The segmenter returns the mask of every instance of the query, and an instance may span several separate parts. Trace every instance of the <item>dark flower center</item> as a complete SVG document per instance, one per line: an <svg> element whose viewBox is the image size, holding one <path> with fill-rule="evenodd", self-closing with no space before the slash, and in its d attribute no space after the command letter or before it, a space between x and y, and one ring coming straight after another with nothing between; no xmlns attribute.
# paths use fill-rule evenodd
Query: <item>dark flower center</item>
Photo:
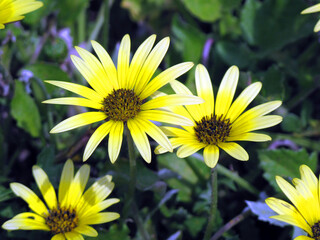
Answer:
<svg viewBox="0 0 320 240"><path fill-rule="evenodd" d="M315 223L312 227L311 227L313 235L313 239L318 240L320 240L320 222Z"/></svg>
<svg viewBox="0 0 320 240"><path fill-rule="evenodd" d="M103 101L103 106L102 110L107 116L107 120L121 121L125 122L130 119L134 118L140 111L141 106L143 102L140 99L132 90L122 89L116 89L118 90L113 90Z"/></svg>
<svg viewBox="0 0 320 240"><path fill-rule="evenodd" d="M59 208L50 209L49 214L45 219L46 224L50 229L53 234L65 233L68 232L72 231L75 227L77 227L78 222L78 218L74 209L70 209L63 207L57 207Z"/></svg>
<svg viewBox="0 0 320 240"><path fill-rule="evenodd" d="M222 114L218 118L215 114L211 114L211 116L204 116L200 121L196 121L196 125L194 128L197 137L200 142L207 144L216 145L220 142L224 142L229 135L230 134L231 126L230 119L224 119Z"/></svg>

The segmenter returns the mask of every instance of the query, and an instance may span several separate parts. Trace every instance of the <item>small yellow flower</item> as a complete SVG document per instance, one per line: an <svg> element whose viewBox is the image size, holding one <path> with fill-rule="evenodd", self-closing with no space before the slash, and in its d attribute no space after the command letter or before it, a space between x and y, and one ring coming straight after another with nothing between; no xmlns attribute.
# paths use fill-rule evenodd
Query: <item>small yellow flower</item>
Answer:
<svg viewBox="0 0 320 240"><path fill-rule="evenodd" d="M97 231L89 225L105 223L119 218L119 214L112 212L100 212L119 201L119 199L113 198L105 200L112 191L114 187L112 180L112 176L108 175L101 178L83 193L87 183L90 171L89 165L83 165L74 177L74 166L72 161L68 160L65 164L62 173L60 181L58 199L55 191L45 172L38 166L33 166L33 175L46 203L46 206L31 189L19 183L11 183L10 186L14 193L28 203L29 207L33 212L25 212L17 215L3 224L2 228L8 230L39 230L50 231L54 235L50 240L79 239L84 239L82 235L90 236L94 237L98 235Z"/></svg>
<svg viewBox="0 0 320 240"><path fill-rule="evenodd" d="M282 117L275 115L264 116L281 105L281 101L274 101L259 105L243 113L242 113L256 96L259 92L262 86L260 82L253 83L244 90L236 100L232 103L238 80L239 74L239 69L235 66L230 67L224 76L219 88L215 104L214 101L214 95L211 80L206 68L200 64L196 68L195 76L197 93L199 97L203 98L206 102L196 105L185 106L186 108L180 106L172 108L173 112L193 120L193 126L183 126L183 129L172 127L162 127L167 135L172 137L170 140L174 148L180 147L177 152L177 157L184 158L204 148L204 160L207 165L212 168L216 166L219 156L219 147L233 157L239 160L246 161L249 157L246 151L238 144L233 141L254 141L258 142L272 140L268 135L251 132L253 131L273 126L282 121ZM176 80L170 83L176 93L183 94L192 94L190 90ZM158 146L155 151L158 153L162 153L166 151L162 146Z"/></svg>
<svg viewBox="0 0 320 240"><path fill-rule="evenodd" d="M166 135L151 121L156 121L184 125L193 125L189 119L165 110L164 107L186 104L193 104L203 102L199 97L176 94L158 97L151 100L147 98L156 94L158 89L186 72L192 67L193 63L187 62L173 66L151 79L167 51L169 44L169 38L164 38L152 49L157 36L153 35L143 42L134 55L130 64L130 40L129 35L125 35L121 41L116 69L108 53L96 42L92 40L92 45L100 61L90 52L78 47L76 49L81 57L71 56L73 62L92 88L68 82L56 81L47 81L47 82L73 92L83 97L81 98L61 98L44 101L44 103L75 105L89 107L96 110L71 117L63 121L52 129L50 133L58 133L96 122L105 121L92 135L85 148L83 159L85 161L89 158L100 142L109 134L108 151L111 162L115 162L119 154L123 137L124 126L128 127L134 142L145 161L151 163L151 151L147 134L167 150L172 152L172 147Z"/></svg>
<svg viewBox="0 0 320 240"><path fill-rule="evenodd" d="M301 12L301 14L306 14L318 12L320 11L320 3L317 4L306 9ZM314 28L314 32L316 32L320 31L320 19L316 24Z"/></svg>
<svg viewBox="0 0 320 240"><path fill-rule="evenodd" d="M295 178L292 180L293 186L281 177L277 175L276 180L278 185L284 193L293 204L293 205L279 199L271 197L266 200L267 205L280 215L270 217L285 222L303 229L309 236L299 236L294 239L297 240L320 240L320 213L319 184L318 179L309 167L305 165L301 165L300 168L301 179Z"/></svg>
<svg viewBox="0 0 320 240"><path fill-rule="evenodd" d="M33 11L43 6L43 3L35 0L0 0L0 29L4 29L5 27L4 23L5 24L21 20L25 17L22 15Z"/></svg>

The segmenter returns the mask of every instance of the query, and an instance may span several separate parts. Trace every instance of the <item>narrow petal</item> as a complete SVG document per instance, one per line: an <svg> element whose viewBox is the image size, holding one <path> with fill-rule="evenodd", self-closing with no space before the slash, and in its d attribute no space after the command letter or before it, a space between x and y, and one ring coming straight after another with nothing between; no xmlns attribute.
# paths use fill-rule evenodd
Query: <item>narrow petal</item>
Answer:
<svg viewBox="0 0 320 240"><path fill-rule="evenodd" d="M20 197L26 202L28 203L30 209L34 211L36 213L43 216L44 214L48 214L48 211L45 205L33 191L27 187L19 183L11 183L10 186L11 189L15 194L16 195Z"/></svg>
<svg viewBox="0 0 320 240"><path fill-rule="evenodd" d="M138 116L142 118L154 121L162 122L179 125L193 126L193 122L191 120L177 114L169 112L162 110L144 110L146 111L141 111Z"/></svg>
<svg viewBox="0 0 320 240"><path fill-rule="evenodd" d="M64 233L65 236L67 240L84 240L83 236L79 233L77 232L71 231L73 232L68 232Z"/></svg>
<svg viewBox="0 0 320 240"><path fill-rule="evenodd" d="M138 76L142 68L143 67L147 57L151 50L156 38L156 35L152 35L144 41L139 47L135 53L130 64L128 78L128 89L132 89L138 79Z"/></svg>
<svg viewBox="0 0 320 240"><path fill-rule="evenodd" d="M95 130L95 131L90 138L85 148L84 154L83 157L83 161L85 161L89 158L100 143L109 133L111 129L114 125L114 121L109 121L105 123L104 123Z"/></svg>
<svg viewBox="0 0 320 240"><path fill-rule="evenodd" d="M169 137L174 136L185 138L189 138L189 137L193 138L194 136L194 132L191 133L182 129L174 127L170 127L164 126L162 127L160 127L163 132Z"/></svg>
<svg viewBox="0 0 320 240"><path fill-rule="evenodd" d="M61 205L65 205L66 201L67 203L68 194L67 194L69 190L71 184L73 180L74 174L74 166L73 161L69 159L66 162L64 165L61 176L59 186L58 198Z"/></svg>
<svg viewBox="0 0 320 240"><path fill-rule="evenodd" d="M233 123L237 118L246 108L253 100L257 95L260 92L262 85L260 82L257 82L252 84L242 91L242 92L232 105L229 110L226 118L229 118L231 123Z"/></svg>
<svg viewBox="0 0 320 240"><path fill-rule="evenodd" d="M131 42L130 43L130 38L128 34L126 34L123 38L120 44L120 46L118 54L117 71L118 75L117 74L118 78L119 87L122 88L126 88L128 84L127 81L128 74L129 70L130 48Z"/></svg>
<svg viewBox="0 0 320 240"><path fill-rule="evenodd" d="M238 67L234 66L233 66L228 69L223 78L218 91L217 95L215 113L218 116L222 116L220 115L226 116L232 102L237 85L239 76L239 71Z"/></svg>
<svg viewBox="0 0 320 240"><path fill-rule="evenodd" d="M6 221L2 226L3 229L10 230L41 230L48 231L50 230L48 226L44 223L41 223L32 219L13 219Z"/></svg>
<svg viewBox="0 0 320 240"><path fill-rule="evenodd" d="M305 14L319 12L320 10L320 3L316 4L308 8L303 10L301 13L301 14Z"/></svg>
<svg viewBox="0 0 320 240"><path fill-rule="evenodd" d="M145 61L141 70L140 71L135 84L135 94L140 95L142 91L143 91L160 64L164 57L168 49L170 41L169 37L165 37L167 38L162 39L152 50Z"/></svg>
<svg viewBox="0 0 320 240"><path fill-rule="evenodd" d="M193 154L206 146L205 144L194 141L192 144L184 144L179 148L177 152L177 156L180 158L184 158L189 156Z"/></svg>
<svg viewBox="0 0 320 240"><path fill-rule="evenodd" d="M145 103L141 106L141 110L146 110L164 107L169 107L181 105L189 105L203 103L204 101L203 99L196 96L189 95L175 94L170 94L172 95L167 95L158 97L151 100Z"/></svg>
<svg viewBox="0 0 320 240"><path fill-rule="evenodd" d="M100 224L112 221L120 217L121 216L117 213L113 212L102 212L104 213L99 213L88 216L84 219L79 219L79 225L89 225Z"/></svg>
<svg viewBox="0 0 320 240"><path fill-rule="evenodd" d="M55 191L47 175L40 167L35 165L32 169L33 175L36 181L37 185L41 192L45 201L46 201L47 205L50 209L55 208L57 208L57 199Z"/></svg>
<svg viewBox="0 0 320 240"><path fill-rule="evenodd" d="M319 32L320 30L320 20L318 20L318 22L316 24L314 28L314 32Z"/></svg>
<svg viewBox="0 0 320 240"><path fill-rule="evenodd" d="M66 239L62 233L60 233L55 235L50 239L53 240L65 240Z"/></svg>
<svg viewBox="0 0 320 240"><path fill-rule="evenodd" d="M94 237L98 236L98 232L93 228L87 225L82 225L78 226L74 229L72 230L83 235L90 236L90 237Z"/></svg>
<svg viewBox="0 0 320 240"><path fill-rule="evenodd" d="M87 183L89 177L90 171L90 166L86 164L84 164L78 171L75 176L70 186L68 193L68 202L66 203L68 207L69 206L75 208L77 205L82 195Z"/></svg>
<svg viewBox="0 0 320 240"><path fill-rule="evenodd" d="M223 143L220 143L217 145L230 155L238 160L245 161L247 161L249 158L248 154L239 144L232 142L227 142Z"/></svg>
<svg viewBox="0 0 320 240"><path fill-rule="evenodd" d="M276 181L278 185L282 191L295 206L299 205L298 203L298 199L300 198L299 194L294 187L281 177L280 176L276 176Z"/></svg>
<svg viewBox="0 0 320 240"><path fill-rule="evenodd" d="M103 97L100 95L95 91L90 88L77 84L68 82L48 80L45 82L59 87L77 94L93 101L98 103L103 101Z"/></svg>
<svg viewBox="0 0 320 240"><path fill-rule="evenodd" d="M203 115L207 115L209 116L214 113L214 95L211 80L207 70L203 65L199 64L198 63L195 74L195 79L197 91L198 96L205 100L206 101L202 104L200 106Z"/></svg>
<svg viewBox="0 0 320 240"><path fill-rule="evenodd" d="M66 97L64 98L60 98L50 99L42 102L42 103L51 104L71 105L73 105L87 107L100 110L101 108L102 110L103 105L97 102L95 102L91 100L83 98L70 97Z"/></svg>
<svg viewBox="0 0 320 240"><path fill-rule="evenodd" d="M112 87L118 90L119 86L117 79L117 71L111 58L107 52L100 44L95 41L91 41L91 43L103 66L106 74L107 75L106 84L111 84Z"/></svg>
<svg viewBox="0 0 320 240"><path fill-rule="evenodd" d="M106 117L105 113L101 112L85 112L87 113L82 113L71 117L61 122L53 128L50 132L51 133L58 133L63 132L86 125L104 120Z"/></svg>
<svg viewBox="0 0 320 240"><path fill-rule="evenodd" d="M165 148L169 151L172 152L173 150L170 142L166 135L164 133L160 128L148 120L136 117L135 120L138 125L139 123L140 129L144 129L147 134L152 138L159 144Z"/></svg>
<svg viewBox="0 0 320 240"><path fill-rule="evenodd" d="M258 142L271 141L271 137L265 134L253 133L249 132L251 133L245 133L234 136L231 136L226 139L228 141L249 141Z"/></svg>
<svg viewBox="0 0 320 240"><path fill-rule="evenodd" d="M106 73L102 65L98 59L91 53L84 49L79 47L75 47L76 50L84 61L91 71L96 76L94 79L96 85L100 87L99 92L101 95L106 94L106 95L110 92L112 91L113 87L112 85L105 81L107 77Z"/></svg>
<svg viewBox="0 0 320 240"><path fill-rule="evenodd" d="M297 237L293 240L313 240L313 238L306 236L305 236L302 235Z"/></svg>
<svg viewBox="0 0 320 240"><path fill-rule="evenodd" d="M312 232L310 226L305 223L307 222L302 222L296 221L298 220L294 218L290 215L278 215L276 216L272 216L269 218L275 219L280 221L285 222L298 227L304 230L310 234L312 234Z"/></svg>
<svg viewBox="0 0 320 240"><path fill-rule="evenodd" d="M151 161L151 153L150 144L148 139L144 130L140 129L139 125L138 125L134 119L129 119L127 123L130 133L137 148L144 160L148 163L152 162Z"/></svg>
<svg viewBox="0 0 320 240"><path fill-rule="evenodd" d="M117 159L121 148L122 143L124 126L123 122L117 121L119 122L114 122L114 123L110 131L109 139L108 144L108 151L110 160L113 164Z"/></svg>
<svg viewBox="0 0 320 240"><path fill-rule="evenodd" d="M218 161L219 157L219 148L217 146L213 145L209 145L204 148L203 156L204 154L204 160L207 166L211 168L214 168L216 165Z"/></svg>
<svg viewBox="0 0 320 240"><path fill-rule="evenodd" d="M101 202L99 202L95 205L88 209L85 213L83 217L86 217L86 215L91 215L93 213L98 213L104 210L110 206L114 204L119 202L121 200L116 198L110 198L112 199L108 199Z"/></svg>
<svg viewBox="0 0 320 240"><path fill-rule="evenodd" d="M169 82L177 78L192 68L193 64L194 63L189 62L185 62L185 63L178 64L167 69L154 78L145 88L141 93L140 97L141 99L145 99L146 98L165 85Z"/></svg>

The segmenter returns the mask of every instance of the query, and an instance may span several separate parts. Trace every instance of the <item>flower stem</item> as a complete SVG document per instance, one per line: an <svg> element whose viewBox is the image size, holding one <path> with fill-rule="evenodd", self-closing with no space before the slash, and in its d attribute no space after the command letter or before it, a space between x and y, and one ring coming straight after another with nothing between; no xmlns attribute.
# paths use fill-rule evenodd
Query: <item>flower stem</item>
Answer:
<svg viewBox="0 0 320 240"><path fill-rule="evenodd" d="M217 174L217 167L213 167L215 168L211 169L211 187L212 191L211 196L211 201L210 210L208 218L208 223L205 232L203 240L209 240L209 239L211 235L214 222L217 210L218 197L217 195L218 191Z"/></svg>

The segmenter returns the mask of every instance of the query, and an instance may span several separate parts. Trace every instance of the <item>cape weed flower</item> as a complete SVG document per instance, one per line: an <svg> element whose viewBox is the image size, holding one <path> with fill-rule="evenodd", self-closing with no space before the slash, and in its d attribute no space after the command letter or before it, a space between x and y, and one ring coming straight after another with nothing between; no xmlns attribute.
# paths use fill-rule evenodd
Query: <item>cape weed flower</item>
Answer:
<svg viewBox="0 0 320 240"><path fill-rule="evenodd" d="M4 29L5 27L4 23L5 24L21 20L25 17L22 15L33 11L43 6L43 3L39 1L33 0L0 0L0 29Z"/></svg>
<svg viewBox="0 0 320 240"><path fill-rule="evenodd" d="M259 105L243 113L246 108L256 96L259 92L262 86L260 82L253 83L244 90L236 100L232 103L238 81L239 71L236 66L230 67L224 76L218 91L215 104L214 101L214 95L211 80L206 68L200 64L196 68L195 76L196 86L198 96L204 99L204 103L186 106L186 108L180 106L172 108L172 111L193 120L193 126L183 126L183 129L172 127L163 127L164 132L168 135L172 137L170 140L174 148L180 147L177 152L177 156L181 158L187 157L201 149L204 148L204 160L207 166L213 168L217 163L219 156L219 147L233 157L239 160L246 161L249 157L246 151L238 144L234 141L267 141L271 139L268 135L251 132L253 131L273 126L282 121L282 117L274 115L264 116L281 105L281 101L274 101ZM170 83L176 93L183 94L192 94L190 90L176 80ZM162 146L158 146L155 151L158 153L162 153L166 151Z"/></svg>
<svg viewBox="0 0 320 240"><path fill-rule="evenodd" d="M3 224L1 227L7 230L39 230L50 231L54 235L50 240L61 240L66 239L71 240L80 239L84 239L81 234L94 237L98 235L97 231L89 225L105 223L119 218L119 214L112 212L100 212L119 201L119 199L113 198L105 200L112 191L114 187L112 180L112 176L108 175L101 178L97 181L83 194L89 176L90 168L88 165L83 165L74 176L74 166L72 161L68 160L65 164L62 173L60 181L58 199L57 199L55 191L46 174L39 166L33 166L33 175L47 205L47 207L31 189L19 183L11 183L10 186L13 192L27 202L30 208L34 212L25 212L17 215Z"/></svg>
<svg viewBox="0 0 320 240"><path fill-rule="evenodd" d="M167 137L153 121L184 125L192 125L191 120L166 110L162 107L186 104L191 104L203 102L199 97L176 94L158 97L151 100L146 100L160 88L189 70L194 64L189 62L179 64L169 68L150 80L163 58L169 46L169 38L164 38L152 49L156 36L152 35L139 46L129 65L130 51L130 40L129 35L125 35L121 42L118 54L117 70L110 57L103 47L93 40L92 45L100 61L92 54L81 48L75 47L81 57L71 56L73 63L91 86L91 88L68 82L56 81L45 81L82 96L82 98L61 98L44 101L43 103L76 105L92 108L96 111L78 114L63 121L52 129L50 133L58 133L96 122L105 121L102 125L97 128L87 143L84 153L83 160L87 160L102 140L109 134L108 147L109 158L113 164L118 157L122 142L124 126L127 125L136 146L146 162L151 162L151 152L147 134L167 150L172 152L172 147Z"/></svg>
<svg viewBox="0 0 320 240"><path fill-rule="evenodd" d="M292 203L291 204L279 199L271 197L266 200L267 205L280 215L272 216L271 218L291 224L300 228L307 232L309 236L299 236L294 239L297 240L320 240L320 216L319 181L315 175L309 167L305 165L301 165L300 168L301 179L295 178L292 180L293 186L281 177L277 175L276 180L278 185L282 191Z"/></svg>
<svg viewBox="0 0 320 240"><path fill-rule="evenodd" d="M320 12L320 3L317 4L306 9L301 12L301 14L307 14L311 13ZM314 32L316 32L320 31L320 21L319 19L314 28Z"/></svg>

